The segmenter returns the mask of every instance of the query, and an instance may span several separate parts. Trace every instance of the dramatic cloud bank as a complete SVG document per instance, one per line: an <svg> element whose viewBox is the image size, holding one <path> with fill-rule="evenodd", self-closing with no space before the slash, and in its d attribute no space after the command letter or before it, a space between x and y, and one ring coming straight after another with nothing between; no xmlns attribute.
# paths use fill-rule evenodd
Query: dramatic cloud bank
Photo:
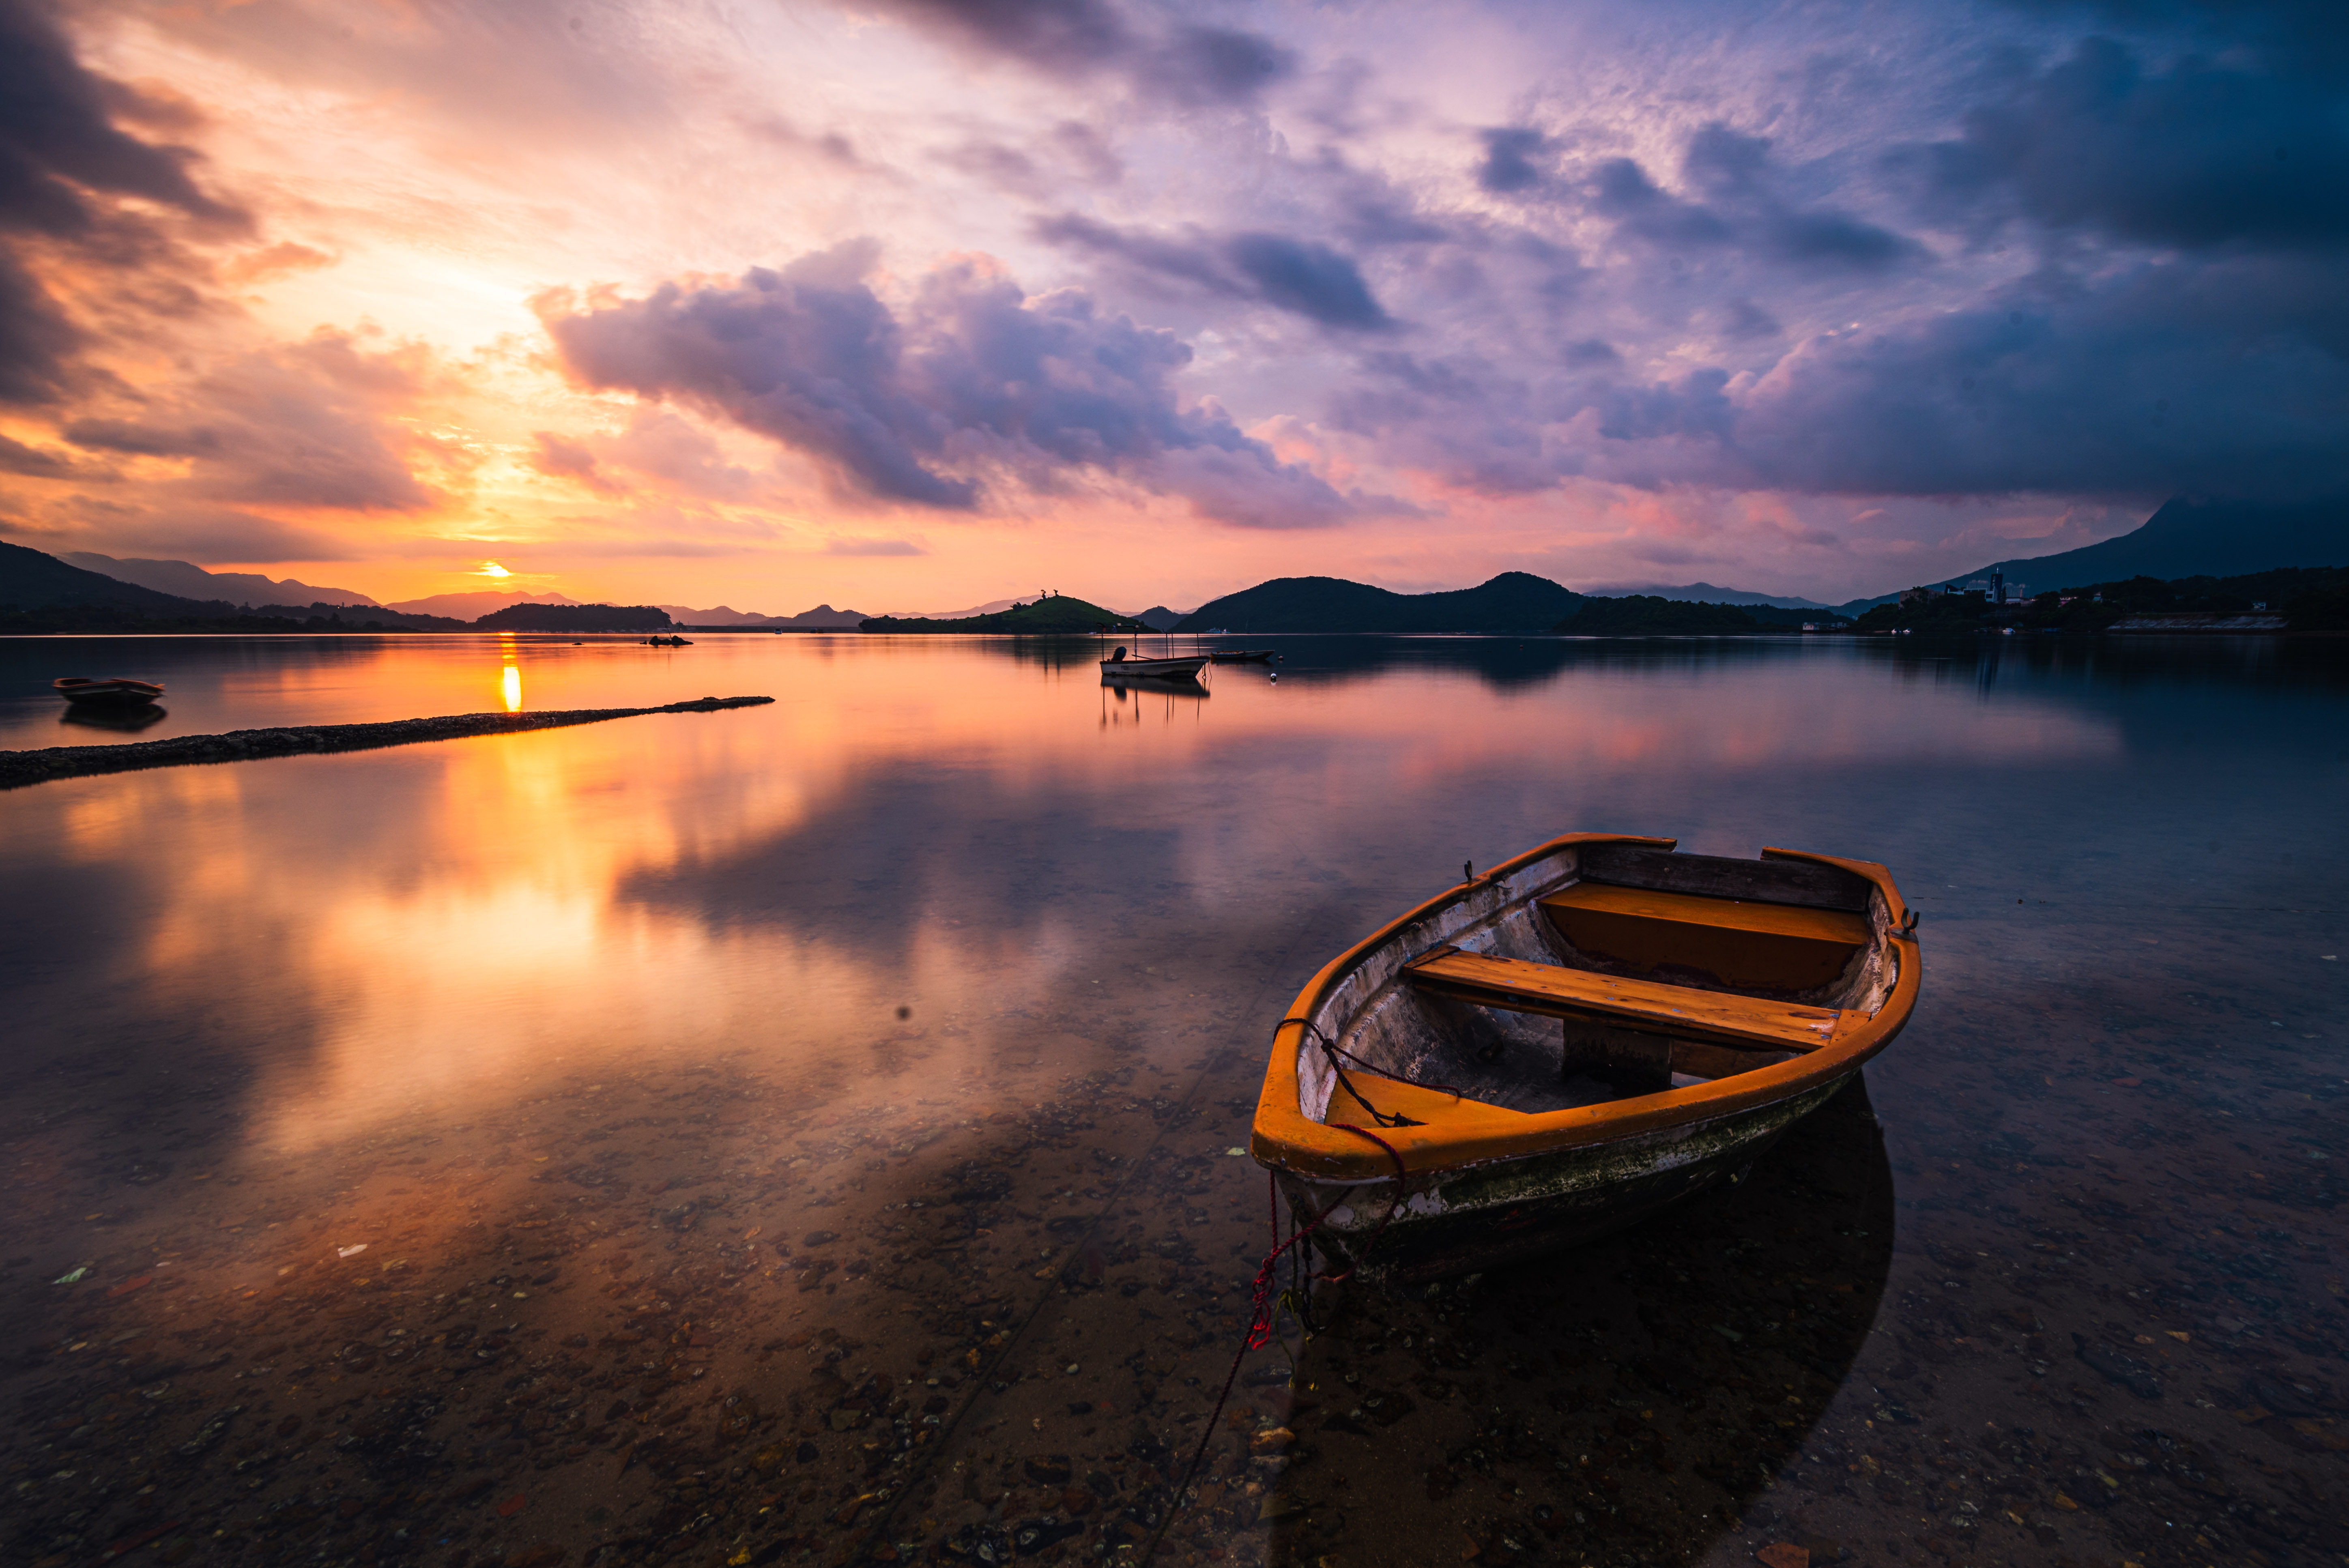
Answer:
<svg viewBox="0 0 2349 1568"><path fill-rule="evenodd" d="M2349 23L2314 5L1782 5L1181 6L1135 0L896 0L704 15L642 4L385 10L349 0L224 7L0 4L0 535L38 545L272 567L331 558L377 563L380 598L448 589L484 554L523 562L538 585L741 600L744 573L782 604L974 603L1038 580L1177 603L1280 572L1335 571L1407 587L1454 585L1518 566L1587 583L1684 573L1828 597L2119 532L2176 491L2293 501L2349 492Z"/></svg>
<svg viewBox="0 0 2349 1568"><path fill-rule="evenodd" d="M668 284L642 300L578 300L567 291L542 296L537 304L569 374L585 387L691 404L813 458L846 496L957 511L1017 499L1020 488L1049 494L1084 476L1114 476L1188 500L1201 517L1247 526L1310 526L1340 521L1359 506L1299 465L1283 464L1211 402L1183 407L1171 380L1194 356L1174 335L1101 313L1085 292L1068 288L1033 300L992 269L964 262L930 273L909 294L901 318L865 284L878 248L861 241L729 283L688 289Z"/></svg>

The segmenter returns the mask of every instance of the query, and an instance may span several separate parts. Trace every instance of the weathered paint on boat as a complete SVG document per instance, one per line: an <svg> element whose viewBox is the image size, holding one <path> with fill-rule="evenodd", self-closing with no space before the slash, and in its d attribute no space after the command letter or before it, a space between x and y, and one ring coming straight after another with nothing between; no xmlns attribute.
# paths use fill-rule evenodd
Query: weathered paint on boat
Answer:
<svg viewBox="0 0 2349 1568"><path fill-rule="evenodd" d="M1362 1127L1376 1139L1322 1121L1338 1083L1311 1031L1319 1029L1349 1053L1400 1076L1450 1081L1462 1067L1462 1025L1497 1046L1504 1060L1543 1062L1560 1027L1549 1019L1433 997L1408 984L1404 966L1437 947L1557 965L1560 944L1541 927L1537 902L1578 882L1585 851L1612 844L1669 852L1676 841L1580 833L1550 841L1413 909L1330 962L1306 986L1278 1029L1252 1134L1251 1154L1272 1171L1301 1222L1320 1222L1314 1241L1349 1268L1371 1243L1366 1275L1407 1284L1570 1246L1635 1222L1723 1179L1733 1179L1795 1121L1831 1098L1905 1026L1921 984L1921 965L1908 909L1883 866L1834 857L1765 849L1756 877L1792 861L1836 869L1866 885L1870 942L1831 995L1804 998L1837 1004L1837 1024L1822 1047L1745 1070L1655 1092L1519 1115L1475 1117L1457 1126ZM1353 1068L1348 1073L1375 1103L1384 1079ZM1397 1161L1406 1176L1398 1203Z"/></svg>

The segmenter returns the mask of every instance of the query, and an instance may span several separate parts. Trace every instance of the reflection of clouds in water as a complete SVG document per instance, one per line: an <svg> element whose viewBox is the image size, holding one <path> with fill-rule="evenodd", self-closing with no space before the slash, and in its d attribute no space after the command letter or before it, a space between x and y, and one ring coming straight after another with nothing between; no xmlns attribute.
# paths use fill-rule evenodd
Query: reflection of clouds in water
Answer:
<svg viewBox="0 0 2349 1568"><path fill-rule="evenodd" d="M2313 1253L2234 1273L2243 1214L2315 1234L2330 1198L2296 1121L2261 1120L2279 1071L2313 1091L2323 985L2281 964L2330 884L2339 683L2272 681L2205 649L1929 664L1857 647L1573 661L1524 681L1492 662L1381 663L1375 678L1226 679L1179 719L1105 732L1091 660L1057 671L968 645L710 637L685 663L620 645L516 644L535 706L585 707L763 690L776 706L388 751L75 780L13 794L0 820L0 893L42 916L10 928L18 1175L0 1253L97 1265L83 1284L16 1295L7 1329L57 1346L96 1308L121 1327L233 1315L240 1351L283 1343L321 1387L271 1386L278 1419L442 1367L392 1357L452 1326L526 1325L492 1377L532 1377L577 1439L474 1424L504 1395L417 1415L462 1485L537 1492L574 1462L629 1530L651 1530L697 1469L719 1528L833 1538L885 1427L822 1375L827 1327L891 1378L937 1376L953 1456L997 1422L1124 1487L1084 1517L1096 1532L1154 1485L1137 1429L1193 1439L1223 1376L1265 1224L1265 1173L1238 1158L1271 1021L1318 962L1458 872L1571 826L1661 830L1719 853L1785 841L1881 857L1931 906L1928 992L1907 1037L1868 1069L1900 1175L1902 1251L1837 1232L1856 1161L1796 1135L1732 1193L1595 1248L1411 1305L1364 1297L1309 1352L1306 1401L1244 1384L1255 1417L1289 1423L1316 1459L1277 1476L1226 1452L1206 1545L1307 1547L1327 1556L1506 1560L1528 1529L1556 1555L1661 1560L1677 1542L1930 1561L1975 1540L1923 1520L1950 1477L1939 1429L1965 1433L2005 1512L1971 1518L1986 1553L2121 1557L2142 1514L2061 1511L2051 1497L2154 1408L2071 1354L2075 1330L2159 1369L2164 1440L2125 1480L2161 1517L2234 1542L2234 1515L2161 1467L2193 1463L2286 1528L2314 1433L2186 1396L2322 1372L2292 1302L2323 1296ZM154 671L202 705L245 680L203 730L479 709L501 659L488 638L378 646L188 645ZM84 1475L119 1476L251 1388L244 1361L181 1373L173 1409L92 1436ZM241 1495L253 1518L295 1492L378 1494L327 1412L307 1463ZM917 1553L974 1516L945 1466L892 1493L891 1538ZM135 1342L35 1370L76 1410L123 1378ZM1056 1503L1014 1465L977 1476L1013 1523ZM222 1495L243 1433L158 1489ZM774 1424L730 1437L704 1390L740 1387ZM2232 1236L2206 1255L2137 1247L2167 1225ZM30 1478L43 1520L85 1506L84 1481ZM2185 870L2207 912L2180 906L2174 840L2214 848ZM774 1443L792 1473L734 1478ZM108 1514L81 1539L125 1539L146 1525ZM642 1393L656 1349L686 1381ZM1415 1408L1382 1426L1368 1398L1392 1392Z"/></svg>
<svg viewBox="0 0 2349 1568"><path fill-rule="evenodd" d="M709 685L781 694L773 709L451 744L406 754L173 770L26 799L25 837L158 890L151 919L129 935L156 994L209 1011L224 995L254 1037L300 1047L268 1051L272 1123L321 1136L414 1096L492 1097L543 1049L623 1054L712 1044L861 1060L864 1018L912 998L933 1018L939 997L1084 998L1105 967L1175 952L1285 951L1310 911L1351 908L1350 932L1450 877L1452 866L1587 823L1680 833L1747 815L1757 837L1708 846L1749 854L1763 841L1825 841L1834 775L1948 762L2103 764L2116 749L2113 717L2033 682L2019 659L1996 687L1837 648L1578 655L1519 685L1472 665L1521 654L1503 640L1293 639L1286 686L1218 670L1218 700L1103 742L1098 678L1090 656L1058 668L960 641L711 638L695 655ZM487 650L549 705L676 696L674 671L650 668L633 646L506 640L347 648L262 672L276 695L454 708ZM1368 661L1378 678L1322 678L1323 657ZM1430 829L1467 841L1428 854Z"/></svg>
<svg viewBox="0 0 2349 1568"><path fill-rule="evenodd" d="M147 957L166 991L227 988L266 1008L277 1026L307 1020L305 1048L265 1054L253 1097L259 1138L303 1148L365 1132L371 1123L421 1101L450 1117L530 1090L552 1054L587 1072L605 1063L749 1049L789 1073L867 1069L877 1021L908 995L923 998L925 1018L958 1008L974 973L1019 995L1041 990L1074 944L1033 932L1013 947L879 900L909 937L885 953L753 924L724 925L610 895L635 874L655 874L745 834L766 839L789 827L802 805L789 783L720 791L721 809L707 819L682 804L696 779L736 768L738 756L695 757L690 732L672 732L649 749L615 727L583 743L580 732L512 738L550 746L447 745L361 781L373 833L347 822L357 796L305 792L293 778L213 769L141 776L165 787L192 779L261 785L243 810L174 835L174 895L151 932Z"/></svg>

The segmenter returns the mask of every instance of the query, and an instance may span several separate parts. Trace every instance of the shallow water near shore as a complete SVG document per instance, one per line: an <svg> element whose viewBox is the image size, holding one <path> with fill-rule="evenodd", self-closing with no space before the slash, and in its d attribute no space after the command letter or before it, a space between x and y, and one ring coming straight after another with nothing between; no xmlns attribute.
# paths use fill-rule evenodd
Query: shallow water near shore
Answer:
<svg viewBox="0 0 2349 1568"><path fill-rule="evenodd" d="M1277 638L1283 664L1214 668L1208 696L1102 686L1086 645L709 634L688 648L512 638L26 639L0 643L0 748L98 743L251 727L771 694L774 706L346 754L66 780L0 796L7 1202L0 1222L0 1400L11 1563L412 1563L423 1568L1138 1560L1204 1440L1199 1486L1156 1547L1159 1563L2088 1565L2337 1564L2349 1445L2340 1115L2349 1086L2349 647L2266 639L1914 648L1837 641ZM1314 1336L1255 1352L1211 1428L1274 1218L1244 1141L1273 1024L1313 969L1377 924L1479 866L1577 828L1672 835L1700 853L1795 846L1885 861L1922 913L1925 995L1908 1033L1740 1183L1591 1249L1400 1298L1343 1285L1313 1293ZM149 676L171 690L136 734L63 721L46 683L58 674Z"/></svg>

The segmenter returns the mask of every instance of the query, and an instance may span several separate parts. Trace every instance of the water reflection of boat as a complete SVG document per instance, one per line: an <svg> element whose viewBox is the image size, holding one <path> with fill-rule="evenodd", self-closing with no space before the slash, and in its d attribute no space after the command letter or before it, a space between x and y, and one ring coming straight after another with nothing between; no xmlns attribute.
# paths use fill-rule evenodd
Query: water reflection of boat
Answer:
<svg viewBox="0 0 2349 1568"><path fill-rule="evenodd" d="M1155 658L1130 656L1123 646L1118 646L1111 656L1099 662L1103 674L1123 676L1153 676L1162 678L1192 678L1210 661L1210 655Z"/></svg>
<svg viewBox="0 0 2349 1568"><path fill-rule="evenodd" d="M125 707L69 705L58 713L61 723L129 733L144 729L168 717L167 710L152 703Z"/></svg>
<svg viewBox="0 0 2349 1568"><path fill-rule="evenodd" d="M55 692L72 705L98 708L129 708L152 704L165 693L162 685L125 677L62 677L52 682Z"/></svg>
<svg viewBox="0 0 2349 1568"><path fill-rule="evenodd" d="M1888 872L1873 863L1770 849L1755 861L1673 854L1673 841L1578 833L1550 841L1418 906L1333 960L1309 982L1278 1027L1255 1121L1252 1153L1272 1171L1321 1249L1376 1278L1417 1282L1580 1243L1629 1224L1744 1168L1795 1122L1826 1101L1906 1025L1922 976L1912 919Z"/></svg>
<svg viewBox="0 0 2349 1568"><path fill-rule="evenodd" d="M1376 1542L1380 1562L1451 1563L1478 1545L1478 1563L1556 1562L1564 1544L1597 1562L1698 1562L1814 1444L1815 1429L1852 1378L1884 1300L1894 1252L1896 1186L1863 1076L1795 1128L1749 1181L1715 1187L1659 1222L1560 1256L1543 1257L1412 1297L1318 1287L1312 1306L1321 1329L1299 1350L1293 1389L1275 1395L1274 1418L1319 1449L1312 1470L1278 1477L1247 1512L1272 1520L1268 1562L1308 1563ZM1872 1367L1877 1441L1918 1421L1888 1369L1899 1354ZM1795 1535L1816 1562L1834 1560L1839 1542ZM1991 1340L2028 1332L1984 1322L1970 1330ZM1457 1491L1472 1510L1428 1506ZM1288 1369L1275 1348L1265 1378ZM1342 1491L1319 1480L1325 1472L1346 1477ZM1461 1514L1473 1511L1475 1526L1464 1542Z"/></svg>
<svg viewBox="0 0 2349 1568"><path fill-rule="evenodd" d="M1113 672L1105 666L1100 682L1103 687L1123 693L1158 693L1202 700L1210 695L1208 688L1191 676L1160 676Z"/></svg>

